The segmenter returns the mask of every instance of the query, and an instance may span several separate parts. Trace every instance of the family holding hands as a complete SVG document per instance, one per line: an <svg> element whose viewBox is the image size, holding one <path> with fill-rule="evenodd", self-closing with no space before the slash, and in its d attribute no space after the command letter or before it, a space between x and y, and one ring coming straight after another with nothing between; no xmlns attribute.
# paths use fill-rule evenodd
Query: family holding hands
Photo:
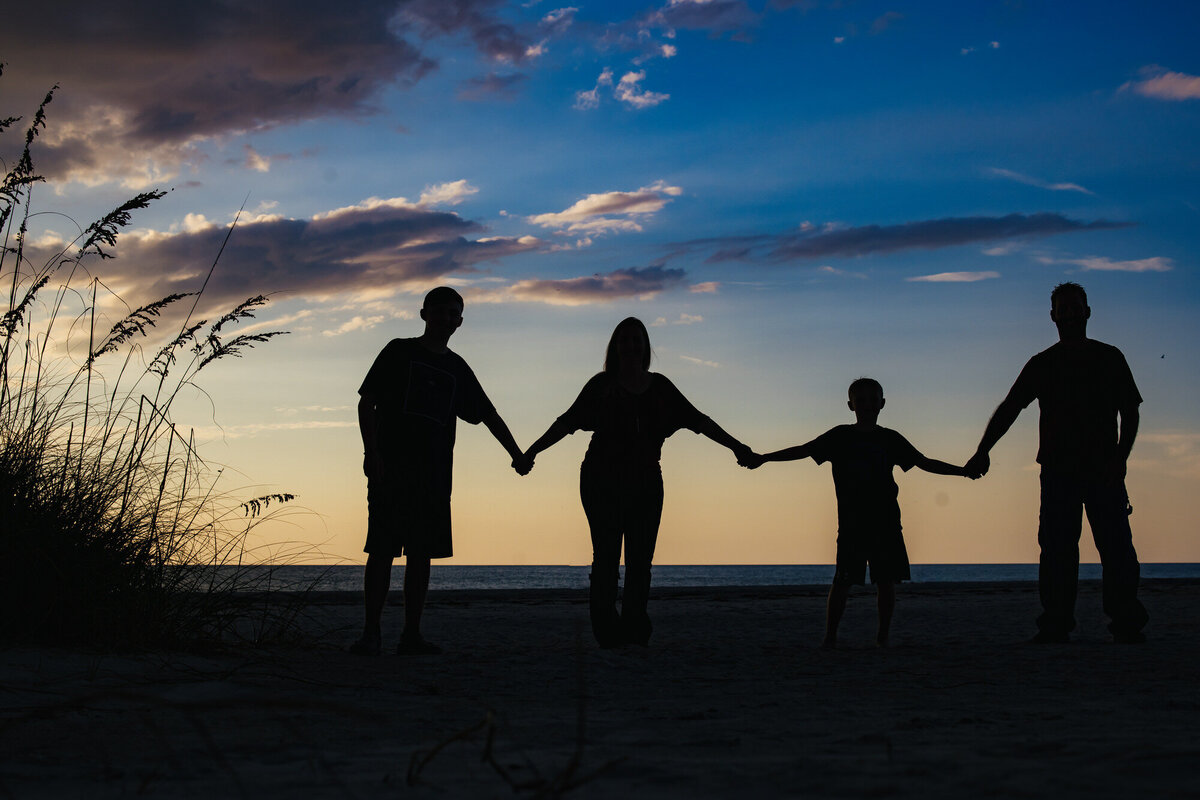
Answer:
<svg viewBox="0 0 1200 800"><path fill-rule="evenodd" d="M608 344L603 371L588 380L574 403L523 453L465 362L446 347L449 338L462 323L463 299L453 288L440 287L427 294L421 313L426 329L420 338L392 340L380 353L360 388L359 420L365 451L369 514L364 581L366 606L364 633L350 651L363 654L381 653L381 619L393 559L406 554L404 631L395 652L402 655L440 652L420 635L420 620L429 583L430 559L451 556L450 498L455 421L483 422L512 458L512 466L521 476L530 473L537 455L579 429L592 432L580 473L580 494L593 545L589 608L593 632L600 647L647 644L653 628L647 612L652 562L663 505L660 459L664 440L684 427L730 449L744 468L756 469L766 462L805 459L832 464L838 508L837 566L829 596L824 646L833 647L851 585L866 583L867 567L878 594L878 645L886 645L895 599L895 583L910 578L893 467L978 479L989 470L988 453L1025 407L1038 398L1041 410L1039 462L1042 467L1040 587L1043 608L1034 642L1064 642L1073 628L1082 510L1085 506L1104 568L1104 605L1115 641L1139 642L1148 616L1136 597L1139 568L1128 521L1124 469L1137 430L1139 395L1123 356L1118 349L1086 338L1087 299L1082 287L1069 283L1055 288L1050 305L1061 341L1031 359L988 424L978 449L964 467L925 457L900 434L877 424L885 402L882 386L870 377L853 381L847 400L856 422L835 427L807 443L759 455L698 410L665 376L650 371L651 349L647 327L633 316L618 323ZM617 608L621 551L625 557L625 585Z"/></svg>

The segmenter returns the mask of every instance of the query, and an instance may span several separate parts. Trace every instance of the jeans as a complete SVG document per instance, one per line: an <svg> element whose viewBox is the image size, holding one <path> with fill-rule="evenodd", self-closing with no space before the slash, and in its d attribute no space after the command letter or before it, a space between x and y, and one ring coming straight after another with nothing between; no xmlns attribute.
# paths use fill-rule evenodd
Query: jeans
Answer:
<svg viewBox="0 0 1200 800"><path fill-rule="evenodd" d="M626 469L609 469L593 467L586 462L581 470L580 487L581 500L589 523L593 550L589 602L593 633L601 646L610 647L626 641L644 645L649 639L652 628L647 609L651 579L651 569L663 504L663 483L658 465L636 465ZM622 543L625 551L625 582L620 614L616 608Z"/></svg>
<svg viewBox="0 0 1200 800"><path fill-rule="evenodd" d="M1040 630L1052 634L1065 634L1074 629L1082 514L1085 508L1102 566L1104 612L1112 619L1109 628L1114 634L1130 634L1141 630L1149 618L1137 596L1140 568L1133 544L1127 509L1128 497L1123 483L1114 484L1099 477L1042 468L1041 483L1039 588L1043 611L1037 621Z"/></svg>

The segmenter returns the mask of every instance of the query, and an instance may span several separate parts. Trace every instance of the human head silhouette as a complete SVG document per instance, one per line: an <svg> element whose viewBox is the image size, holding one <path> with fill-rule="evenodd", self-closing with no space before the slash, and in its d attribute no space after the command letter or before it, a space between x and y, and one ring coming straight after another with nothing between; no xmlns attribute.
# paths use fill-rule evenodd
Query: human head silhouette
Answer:
<svg viewBox="0 0 1200 800"><path fill-rule="evenodd" d="M426 334L441 339L448 339L462 323L462 313L466 305L461 295L451 287L441 285L426 294L419 316L426 324Z"/></svg>
<svg viewBox="0 0 1200 800"><path fill-rule="evenodd" d="M643 371L648 371L651 359L651 347L648 332L644 324L637 317L627 317L616 326L608 343L604 365L604 372L615 372L620 370L623 365L638 366Z"/></svg>
<svg viewBox="0 0 1200 800"><path fill-rule="evenodd" d="M867 377L860 377L851 383L848 389L848 406L855 414L858 422L864 424L874 424L886 402L884 398L881 384L874 379Z"/></svg>
<svg viewBox="0 0 1200 800"><path fill-rule="evenodd" d="M1085 290L1081 285L1071 282L1065 282L1055 287L1051 294L1051 318L1058 328L1061 338L1081 338L1085 335L1087 322L1090 317L1090 311Z"/></svg>

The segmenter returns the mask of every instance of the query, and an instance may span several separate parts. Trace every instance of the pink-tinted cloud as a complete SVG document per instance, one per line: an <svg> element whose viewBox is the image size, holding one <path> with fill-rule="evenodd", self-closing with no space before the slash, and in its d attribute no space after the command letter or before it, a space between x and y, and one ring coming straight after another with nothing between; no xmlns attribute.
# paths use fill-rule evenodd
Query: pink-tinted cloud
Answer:
<svg viewBox="0 0 1200 800"><path fill-rule="evenodd" d="M393 0L366 0L333 4L309 0L265 0L251 4L212 0L150 4L133 0L112 0L99 14L94 3L69 1L23 5L19 23L0 27L0 51L8 65L3 78L7 113L31 111L46 90L58 82L62 87L51 108L51 124L40 144L38 169L49 177L96 181L120 178L133 187L171 178L186 161L199 157L193 146L210 138L332 116L360 117L378 112L377 101L385 87L414 85L438 65L423 49L435 37L467 38L486 60L520 64L530 39L501 20L499 0L414 0L399 5ZM514 78L485 81L477 89L513 87Z"/></svg>
<svg viewBox="0 0 1200 800"><path fill-rule="evenodd" d="M1128 82L1121 87L1122 90L1129 90L1146 97L1163 100L1178 101L1200 99L1200 76L1166 70L1157 66L1149 66L1141 70L1142 76L1140 80Z"/></svg>
<svg viewBox="0 0 1200 800"><path fill-rule="evenodd" d="M553 280L549 279L533 279L519 281L492 299L510 299L529 302L539 302L557 305L581 305L627 298L649 298L661 292L683 284L687 275L683 269L668 269L661 266L651 266L643 268L629 268L592 276Z"/></svg>
<svg viewBox="0 0 1200 800"><path fill-rule="evenodd" d="M1089 222L1074 220L1055 213L1012 214L1001 217L969 217L926 220L884 226L876 225L841 228L817 228L809 226L787 234L719 237L682 243L677 248L676 253L710 251L707 261L711 263L726 261L762 261L775 262L802 261L833 257L857 257L916 249L937 249L974 243L1039 237L1074 232L1112 229L1128 227L1129 223L1101 220Z"/></svg>
<svg viewBox="0 0 1200 800"><path fill-rule="evenodd" d="M104 262L105 281L133 305L173 293L195 290L219 251L220 260L205 291L208 302L224 304L262 293L284 293L289 296L323 297L366 291L385 291L414 283L428 283L446 276L474 274L481 264L543 247L537 238L484 237L482 225L450 212L433 210L398 199L375 199L301 220L272 216L238 224L221 252L229 227L193 218L182 232L127 234L119 238L115 258Z"/></svg>

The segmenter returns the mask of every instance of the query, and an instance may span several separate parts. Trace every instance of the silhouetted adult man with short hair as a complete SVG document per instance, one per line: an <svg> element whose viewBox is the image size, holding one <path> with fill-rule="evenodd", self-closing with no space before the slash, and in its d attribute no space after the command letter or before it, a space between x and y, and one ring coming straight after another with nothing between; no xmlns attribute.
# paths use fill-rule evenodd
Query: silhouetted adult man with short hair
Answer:
<svg viewBox="0 0 1200 800"><path fill-rule="evenodd" d="M1103 604L1115 642L1141 642L1148 615L1136 595L1140 572L1128 518L1131 511L1125 486L1126 465L1138 428L1141 398L1125 358L1117 348L1085 337L1090 311L1083 286L1063 282L1051 294L1051 317L1058 329L1060 342L1030 359L989 422L977 450L965 467L969 474L986 474L990 464L988 453L1033 399L1039 400L1040 413L1038 462L1041 466L1040 548L1039 583L1043 612L1037 620L1039 631L1033 641L1041 643L1066 642L1074 628L1082 513L1085 509L1103 567Z"/></svg>

